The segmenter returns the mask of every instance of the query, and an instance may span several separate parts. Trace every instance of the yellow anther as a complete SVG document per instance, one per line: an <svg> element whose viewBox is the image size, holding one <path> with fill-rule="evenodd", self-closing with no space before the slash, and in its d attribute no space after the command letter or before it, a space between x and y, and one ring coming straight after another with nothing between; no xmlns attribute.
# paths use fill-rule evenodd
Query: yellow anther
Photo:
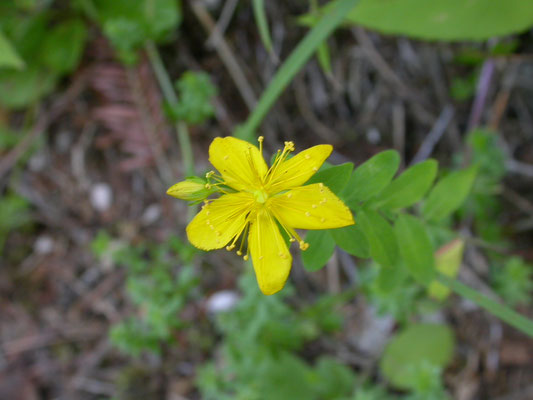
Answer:
<svg viewBox="0 0 533 400"><path fill-rule="evenodd" d="M258 138L258 142L260 143L263 142L264 138L263 136L259 136Z"/></svg>
<svg viewBox="0 0 533 400"><path fill-rule="evenodd" d="M212 186L210 185L212 184L206 183L205 186L206 189L211 189Z"/></svg>
<svg viewBox="0 0 533 400"><path fill-rule="evenodd" d="M295 242L297 240L293 237L292 237L288 240L291 242Z"/></svg>
<svg viewBox="0 0 533 400"><path fill-rule="evenodd" d="M250 256L246 255L242 258L246 261L250 258L248 257Z"/></svg>
<svg viewBox="0 0 533 400"><path fill-rule="evenodd" d="M313 209L316 209L317 207L316 203L315 205L314 203L312 206Z"/></svg>
<svg viewBox="0 0 533 400"><path fill-rule="evenodd" d="M242 256L242 252L243 251L239 250L235 253L237 253L237 255Z"/></svg>
<svg viewBox="0 0 533 400"><path fill-rule="evenodd" d="M235 245L233 244L226 246L226 250L229 251L233 250L235 247Z"/></svg>
<svg viewBox="0 0 533 400"><path fill-rule="evenodd" d="M294 143L291 141L288 141L284 142L285 147L284 150L284 151L288 151L290 152L294 151Z"/></svg>
<svg viewBox="0 0 533 400"><path fill-rule="evenodd" d="M313 167L312 169L315 173L316 171L317 173L318 169L317 167Z"/></svg>
<svg viewBox="0 0 533 400"><path fill-rule="evenodd" d="M324 188L324 184L323 183L319 183L319 188L322 189Z"/></svg>
<svg viewBox="0 0 533 400"><path fill-rule="evenodd" d="M305 157L305 159L309 160L311 157L309 154L306 154Z"/></svg>
<svg viewBox="0 0 533 400"><path fill-rule="evenodd" d="M305 242L303 240L299 242L300 249L303 251L307 250L309 246L309 244Z"/></svg>
<svg viewBox="0 0 533 400"><path fill-rule="evenodd" d="M320 204L325 204L327 201L326 197L325 199L324 197L320 202Z"/></svg>
<svg viewBox="0 0 533 400"><path fill-rule="evenodd" d="M309 217L311 216L310 212L305 212L305 214L308 218Z"/></svg>
<svg viewBox="0 0 533 400"><path fill-rule="evenodd" d="M211 178L214 174L214 171L210 171L206 173L206 177L207 179Z"/></svg>

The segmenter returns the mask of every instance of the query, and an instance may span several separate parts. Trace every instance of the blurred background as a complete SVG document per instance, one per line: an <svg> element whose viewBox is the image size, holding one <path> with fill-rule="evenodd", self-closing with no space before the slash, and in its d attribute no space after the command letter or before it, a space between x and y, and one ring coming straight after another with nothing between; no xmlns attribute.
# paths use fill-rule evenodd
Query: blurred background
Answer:
<svg viewBox="0 0 533 400"><path fill-rule="evenodd" d="M337 247L322 271L306 272L296 251L290 281L281 293L266 298L258 290L251 266L229 251L201 252L188 244L184 230L195 209L165 194L168 187L190 175L208 172L208 146L214 137L231 135L246 119L279 67L331 4L310 0L271 1L205 0L1 0L0 13L0 400L66 399L261 399L321 399L384 400L395 399L524 400L533 398L533 341L468 301L453 295L435 299L408 277L389 291L377 282L376 266ZM533 195L533 7L525 2L472 2L470 10L459 2L435 2L435 10L414 0L388 2L364 0L361 13L352 12L298 73L260 125L267 158L286 140L294 140L297 151L324 142L335 146L329 162L360 164L384 149L396 149L402 157L402 168L428 158L438 159L443 175L473 161L480 166L474 187L464 206L444 223L462 237L442 252L453 258L462 281L532 317Z"/></svg>

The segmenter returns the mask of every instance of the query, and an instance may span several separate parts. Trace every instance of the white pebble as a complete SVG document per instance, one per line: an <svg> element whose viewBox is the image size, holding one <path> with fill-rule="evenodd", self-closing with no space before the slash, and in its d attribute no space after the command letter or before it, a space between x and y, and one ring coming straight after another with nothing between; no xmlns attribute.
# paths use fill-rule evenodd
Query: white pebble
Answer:
<svg viewBox="0 0 533 400"><path fill-rule="evenodd" d="M90 197L90 202L94 209L98 211L103 212L109 209L112 203L113 196L111 188L108 184L104 183L97 183L91 188Z"/></svg>
<svg viewBox="0 0 533 400"><path fill-rule="evenodd" d="M142 215L141 220L144 225L149 225L157 221L161 215L161 207L157 204L152 204L146 208Z"/></svg>
<svg viewBox="0 0 533 400"><path fill-rule="evenodd" d="M207 301L207 311L211 313L218 313L227 311L231 310L235 306L239 299L239 295L235 292L230 290L222 290L211 295Z"/></svg>
<svg viewBox="0 0 533 400"><path fill-rule="evenodd" d="M54 245L54 241L50 236L46 235L40 235L35 242L33 247L35 252L42 255L48 254L52 252L53 250Z"/></svg>
<svg viewBox="0 0 533 400"><path fill-rule="evenodd" d="M372 144L376 144L380 142L381 140L381 134L377 128L376 127L372 127L367 131L366 135L368 142L370 142Z"/></svg>

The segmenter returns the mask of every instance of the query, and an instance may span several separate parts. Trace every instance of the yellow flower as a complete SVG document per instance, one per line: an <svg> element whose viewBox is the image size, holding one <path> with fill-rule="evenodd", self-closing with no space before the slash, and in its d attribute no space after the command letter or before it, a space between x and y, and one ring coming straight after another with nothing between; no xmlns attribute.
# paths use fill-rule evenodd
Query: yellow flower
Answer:
<svg viewBox="0 0 533 400"><path fill-rule="evenodd" d="M217 187L223 194L219 199L205 201L202 209L188 225L187 232L190 243L203 250L219 249L226 246L227 250L235 249L240 237L241 241L237 254L243 255L243 249L247 236L247 248L244 258L248 260L248 250L251 255L256 277L261 291L268 296L282 289L288 277L292 262L291 254L280 231L280 226L290 238L291 242L298 241L300 249L305 250L309 245L302 240L295 229L326 229L344 227L354 223L351 212L336 195L321 183L302 186L320 167L333 150L331 145L318 145L303 151L288 160L287 156L294 150L293 142L286 142L283 151L279 150L272 166L268 167L262 155L262 137L259 138L260 149L247 142L232 137L214 138L209 150L209 161L220 173L210 172L207 175L209 188Z"/></svg>

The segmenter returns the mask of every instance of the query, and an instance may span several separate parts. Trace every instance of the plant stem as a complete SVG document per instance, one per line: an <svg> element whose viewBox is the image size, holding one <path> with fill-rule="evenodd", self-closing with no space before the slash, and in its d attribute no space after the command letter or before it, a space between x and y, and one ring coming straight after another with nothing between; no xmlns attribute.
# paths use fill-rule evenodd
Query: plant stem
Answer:
<svg viewBox="0 0 533 400"><path fill-rule="evenodd" d="M156 46L152 41L148 41L145 46L145 48L166 102L172 106L176 106L178 103L178 99L171 81L166 69L162 61ZM195 169L191 142L187 126L183 121L176 122L176 128L178 135L178 140L180 147L185 175L188 176L194 175Z"/></svg>
<svg viewBox="0 0 533 400"><path fill-rule="evenodd" d="M508 307L467 286L460 282L442 274L439 274L438 279L440 283L441 283L463 297L471 301L520 331L533 338L533 321L516 312Z"/></svg>
<svg viewBox="0 0 533 400"><path fill-rule="evenodd" d="M255 108L241 129L237 130L236 135L243 139L250 141L254 140L256 130L274 103L282 92L318 48L331 33L344 19L347 14L355 7L359 0L337 0L329 12L323 16L320 20L298 45L279 69L263 93Z"/></svg>

